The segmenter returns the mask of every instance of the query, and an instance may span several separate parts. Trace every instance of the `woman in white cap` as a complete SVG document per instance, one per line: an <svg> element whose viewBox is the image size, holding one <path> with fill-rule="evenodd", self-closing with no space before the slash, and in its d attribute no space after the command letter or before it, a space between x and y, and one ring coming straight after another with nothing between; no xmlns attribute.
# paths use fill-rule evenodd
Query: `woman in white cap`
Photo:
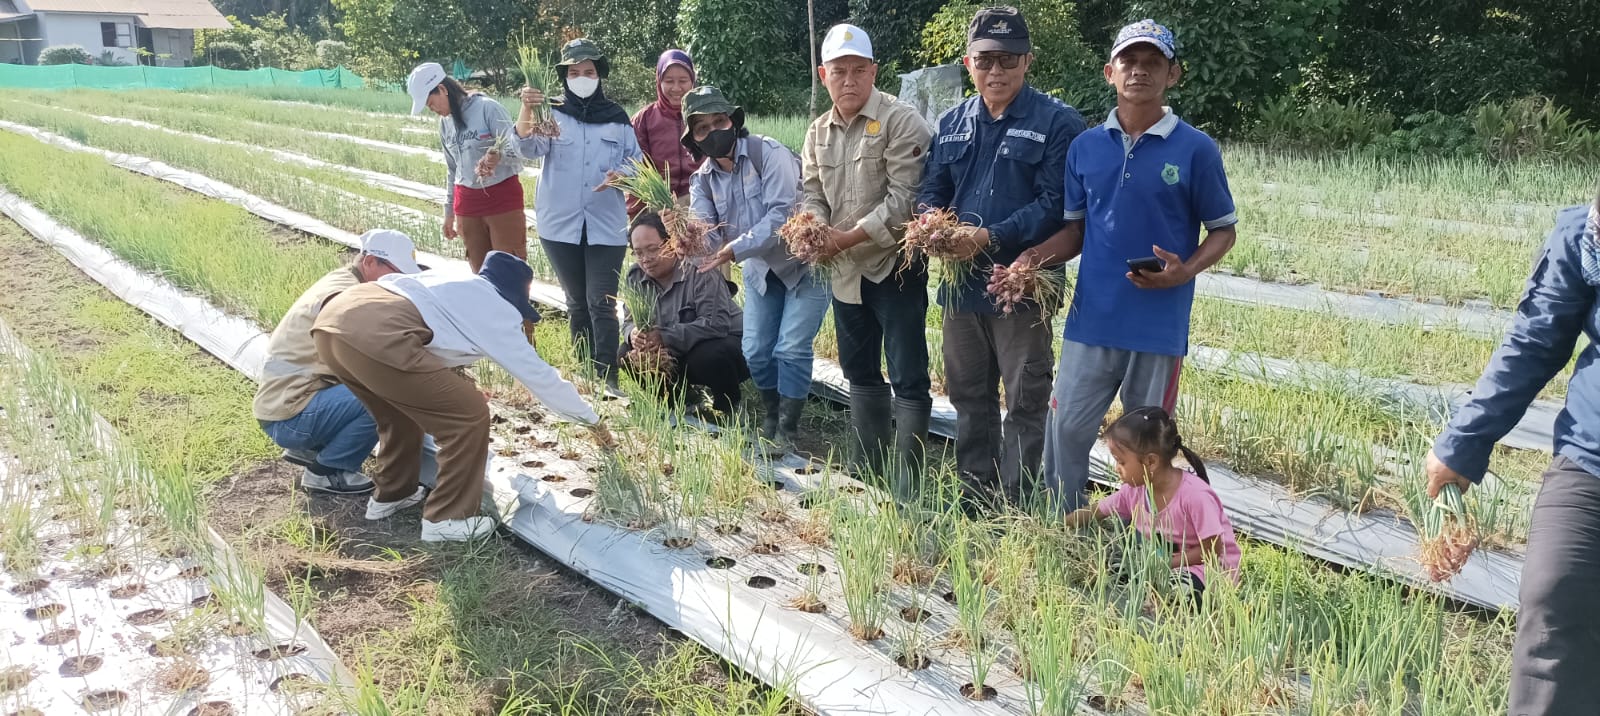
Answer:
<svg viewBox="0 0 1600 716"><path fill-rule="evenodd" d="M518 133L515 121L498 101L477 92L469 92L437 63L420 63L407 77L406 88L412 99L412 115L426 108L440 115L440 138L447 166L443 235L448 239L462 238L470 267L477 272L489 250L499 250L526 259L527 229L524 213L524 193L519 177L523 157L528 157L533 137Z"/></svg>

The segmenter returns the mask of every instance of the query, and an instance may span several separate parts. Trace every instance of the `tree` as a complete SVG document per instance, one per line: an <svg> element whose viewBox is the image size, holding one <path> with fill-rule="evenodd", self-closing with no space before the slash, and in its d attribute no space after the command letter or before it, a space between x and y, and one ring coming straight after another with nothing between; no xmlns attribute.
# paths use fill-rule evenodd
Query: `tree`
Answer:
<svg viewBox="0 0 1600 716"><path fill-rule="evenodd" d="M851 20L867 32L872 39L875 58L880 65L892 71L908 71L916 67L915 56L919 46L918 40L921 29L940 9L943 0L849 0L848 9ZM826 27L818 26L819 35Z"/></svg>
<svg viewBox="0 0 1600 716"><path fill-rule="evenodd" d="M509 46L511 36L522 28L526 21L542 19L539 7L530 0L334 0L335 6L344 16L339 26L360 61L360 70L384 80L397 81L403 78L415 64L424 61L438 61L448 67L458 58L474 69L481 68L498 74L511 64Z"/></svg>
<svg viewBox="0 0 1600 716"><path fill-rule="evenodd" d="M680 37L685 47L696 59L700 82L717 85L734 102L753 112L795 111L805 106L806 79L809 68L809 52L806 48L808 31L804 4L755 0L683 0L680 6L678 24Z"/></svg>

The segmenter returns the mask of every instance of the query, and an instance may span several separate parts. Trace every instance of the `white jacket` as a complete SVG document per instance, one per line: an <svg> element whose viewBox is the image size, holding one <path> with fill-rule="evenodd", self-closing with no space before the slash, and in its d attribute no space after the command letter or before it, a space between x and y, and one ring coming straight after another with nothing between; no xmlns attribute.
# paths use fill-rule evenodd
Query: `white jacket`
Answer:
<svg viewBox="0 0 1600 716"><path fill-rule="evenodd" d="M426 349L450 367L470 365L486 357L504 368L549 409L570 420L587 424L598 423L599 416L581 397L573 385L540 357L521 333L522 315L503 299L488 280L456 268L442 268L415 274L390 274L378 280L378 285L413 302L433 336Z"/></svg>

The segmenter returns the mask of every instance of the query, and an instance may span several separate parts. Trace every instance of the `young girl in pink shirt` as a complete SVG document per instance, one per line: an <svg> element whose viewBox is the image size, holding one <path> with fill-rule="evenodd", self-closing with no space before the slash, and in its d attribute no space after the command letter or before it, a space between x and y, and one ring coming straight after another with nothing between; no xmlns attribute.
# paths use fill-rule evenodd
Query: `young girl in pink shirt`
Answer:
<svg viewBox="0 0 1600 716"><path fill-rule="evenodd" d="M1170 564L1175 583L1187 583L1198 601L1208 581L1222 575L1237 583L1241 553L1217 493L1211 488L1202 460L1183 444L1174 420L1160 407L1144 407L1126 413L1106 430L1105 437L1123 484L1117 492L1098 501L1094 506L1075 511L1066 518L1068 526L1084 526L1095 520L1115 517L1132 524L1142 537L1158 536L1173 546ZM1180 469L1171 463L1180 452L1194 471Z"/></svg>

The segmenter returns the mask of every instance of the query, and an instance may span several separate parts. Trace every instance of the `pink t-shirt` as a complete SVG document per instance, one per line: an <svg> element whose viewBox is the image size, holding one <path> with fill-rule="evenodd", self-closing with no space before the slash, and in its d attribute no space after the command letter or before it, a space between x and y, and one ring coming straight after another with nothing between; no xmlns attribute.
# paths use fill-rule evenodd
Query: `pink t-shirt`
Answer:
<svg viewBox="0 0 1600 716"><path fill-rule="evenodd" d="M1168 504L1157 517L1155 529L1161 537L1182 548L1198 546L1206 539L1219 536L1221 545L1220 560L1229 577L1238 582L1240 550L1219 497L1211 487L1192 472L1184 471L1182 481ZM1101 516L1117 516L1132 523L1143 536L1151 536L1150 503L1146 488L1124 484L1117 492L1099 501L1096 508ZM1205 565L1188 565L1189 571L1208 584Z"/></svg>

